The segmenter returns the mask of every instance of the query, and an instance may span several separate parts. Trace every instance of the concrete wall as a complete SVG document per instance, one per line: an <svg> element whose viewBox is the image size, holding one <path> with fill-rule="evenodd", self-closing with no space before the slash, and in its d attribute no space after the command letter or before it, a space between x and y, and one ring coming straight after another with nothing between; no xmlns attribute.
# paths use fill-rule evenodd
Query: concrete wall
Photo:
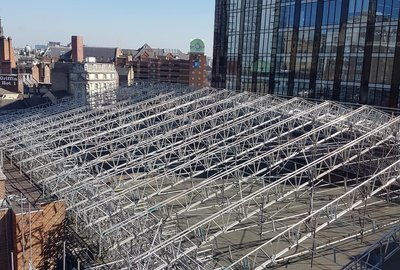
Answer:
<svg viewBox="0 0 400 270"><path fill-rule="evenodd" d="M69 91L69 75L72 71L72 66L71 64L63 63L55 63L53 68L51 72L52 89L55 91Z"/></svg>

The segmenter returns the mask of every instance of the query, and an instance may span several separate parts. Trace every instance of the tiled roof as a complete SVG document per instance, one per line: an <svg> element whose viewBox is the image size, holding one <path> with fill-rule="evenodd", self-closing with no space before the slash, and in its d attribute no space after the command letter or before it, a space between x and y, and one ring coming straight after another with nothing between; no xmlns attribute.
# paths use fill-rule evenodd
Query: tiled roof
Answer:
<svg viewBox="0 0 400 270"><path fill-rule="evenodd" d="M138 52L138 50L132 49L122 49L121 52L122 50L122 55L126 56L130 55L135 56Z"/></svg>
<svg viewBox="0 0 400 270"><path fill-rule="evenodd" d="M93 47L85 46L84 49L84 56L87 57L95 57L97 62L114 62L115 60L116 52L117 48L115 47Z"/></svg>
<svg viewBox="0 0 400 270"><path fill-rule="evenodd" d="M44 55L49 57L52 58L58 58L63 55L71 51L71 47L61 46L49 46L44 53Z"/></svg>
<svg viewBox="0 0 400 270"><path fill-rule="evenodd" d="M169 54L171 54L177 59L189 60L189 55L182 52L181 50L177 49L171 49L151 48L146 42L144 45L137 50L135 50L123 49L122 51L124 55L128 55L131 54L135 59L139 58L142 54L147 53L149 56L149 58L153 58L164 57Z"/></svg>
<svg viewBox="0 0 400 270"><path fill-rule="evenodd" d="M96 62L110 63L115 61L116 52L117 48L115 47L98 47L84 46L84 57L92 57L96 58ZM71 59L72 57L72 51L69 51L62 56L63 59Z"/></svg>

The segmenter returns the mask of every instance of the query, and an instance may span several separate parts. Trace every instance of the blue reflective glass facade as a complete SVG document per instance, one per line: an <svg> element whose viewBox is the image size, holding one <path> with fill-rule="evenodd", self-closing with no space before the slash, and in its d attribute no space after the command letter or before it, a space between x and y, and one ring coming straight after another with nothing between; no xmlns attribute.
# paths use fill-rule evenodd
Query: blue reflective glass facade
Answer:
<svg viewBox="0 0 400 270"><path fill-rule="evenodd" d="M395 0L216 0L213 75L213 86L227 89L255 91L273 94L321 99L327 99L389 107L399 107L400 65L400 37L399 24L400 0Z"/></svg>

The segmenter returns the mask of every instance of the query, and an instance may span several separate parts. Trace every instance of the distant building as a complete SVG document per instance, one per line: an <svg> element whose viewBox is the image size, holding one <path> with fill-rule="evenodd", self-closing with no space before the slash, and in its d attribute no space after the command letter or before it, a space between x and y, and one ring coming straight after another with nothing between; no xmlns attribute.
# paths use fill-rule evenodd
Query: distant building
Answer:
<svg viewBox="0 0 400 270"><path fill-rule="evenodd" d="M207 84L207 80L205 68L205 59L204 52L198 53L200 52L186 54L177 49L157 49L151 48L148 44L144 44L142 47L136 50L122 49L121 54L117 57L116 62L117 67L121 67L132 66L136 80L149 80L163 82L195 85L197 88ZM201 45L204 50L204 43Z"/></svg>
<svg viewBox="0 0 400 270"><path fill-rule="evenodd" d="M44 52L47 48L47 45L42 45L38 44L36 45L35 46L35 50Z"/></svg>
<svg viewBox="0 0 400 270"><path fill-rule="evenodd" d="M47 92L51 87L50 80L50 63L46 58L39 54L37 50L32 48L28 45L21 49L13 48L11 38L5 38L0 19L0 86L1 90L0 97L0 108L3 110L11 110L28 108L50 103L48 98L43 98L40 89L45 88Z"/></svg>
<svg viewBox="0 0 400 270"><path fill-rule="evenodd" d="M71 46L64 47L59 44L56 46L48 47L43 56L49 58L53 62L61 62L65 63L78 62L85 62L88 58L97 63L110 64L115 64L115 69L118 74L118 81L120 85L129 85L133 83L134 79L141 80L148 80L173 83L177 83L201 87L209 84L207 66L207 60L204 54L204 43L198 39L201 51L192 52L187 54L177 49L157 49L153 48L147 44L138 49L121 49L117 47L102 47L84 46L82 37L75 36L71 38ZM60 66L55 64L53 74L57 74L61 71ZM58 84L56 77L51 82ZM58 85L54 85L52 89L59 89ZM74 56L74 48L77 50Z"/></svg>
<svg viewBox="0 0 400 270"><path fill-rule="evenodd" d="M0 22L0 87L9 91L20 93L26 93L34 91L42 84L50 85L50 63L39 61L36 54L36 50L34 50L28 45L24 48L20 50L14 49L12 45L12 40L10 37L6 38L3 34L3 29L1 26L1 19Z"/></svg>
<svg viewBox="0 0 400 270"><path fill-rule="evenodd" d="M72 36L71 41L71 47L64 47L62 54L55 55L51 55L49 49L48 56L52 57L53 61L58 61L66 63L71 62L88 62L87 60L92 63L115 64L117 57L122 54L121 49L116 47L103 47L83 46L83 38L79 36ZM131 66L121 66L115 69L117 71L118 75L117 81L123 85L131 85L134 80L134 72ZM60 47L56 47L52 49L56 52L60 52L56 49ZM104 85L100 82L97 82L98 85ZM76 55L74 55L74 51L76 48ZM99 87L99 89L104 87Z"/></svg>
<svg viewBox="0 0 400 270"><path fill-rule="evenodd" d="M115 63L116 59L122 53L120 48L114 47L106 47L84 46L83 43L83 37L78 37L74 38L74 35L72 38L71 46L80 45L76 47L80 49L79 50L77 57L79 61L73 57L73 47L63 47L63 53L58 55L59 60L65 62L81 62L87 58L95 58L96 62L103 63ZM57 52L57 50L54 51ZM59 47L54 47L57 48ZM54 57L55 59L55 54Z"/></svg>
<svg viewBox="0 0 400 270"><path fill-rule="evenodd" d="M24 88L25 92L35 92L37 88L39 88L43 85L49 85L51 82L51 73L50 71L51 67L51 63L42 61L43 59L39 60L36 56L29 56L17 55L17 62L16 71L19 75L23 75L24 81L23 80ZM27 81L28 74L31 78Z"/></svg>
<svg viewBox="0 0 400 270"><path fill-rule="evenodd" d="M61 42L59 42L49 41L47 46L61 47L59 46L61 46Z"/></svg>
<svg viewBox="0 0 400 270"><path fill-rule="evenodd" d="M115 63L116 59L121 53L121 49L120 49L116 47L102 47L84 46L83 49L84 54L85 58L89 57L97 59L96 60L96 62L107 63Z"/></svg>
<svg viewBox="0 0 400 270"><path fill-rule="evenodd" d="M81 100L86 103L91 96L91 95L96 94L102 91L115 89L118 86L119 82L118 74L113 63L98 63L95 57L87 57L82 60L83 42L78 38L72 37L72 55L74 55L73 60L77 60L70 62L60 62L54 63L54 66L52 70L52 88L54 92L59 91L65 91L74 96L77 100Z"/></svg>
<svg viewBox="0 0 400 270"><path fill-rule="evenodd" d="M12 38L10 37L5 37L3 32L3 28L1 25L1 19L0 21L0 74L12 74L13 70L16 66L14 51L12 44Z"/></svg>
<svg viewBox="0 0 400 270"><path fill-rule="evenodd" d="M57 62L59 61L61 56L71 51L71 47L65 46L47 46L47 47L43 54L43 57L47 58L49 62Z"/></svg>
<svg viewBox="0 0 400 270"><path fill-rule="evenodd" d="M126 66L121 66L123 67L117 66L116 65L116 70L118 74L119 78L119 85L127 86L131 86L134 82L134 77L135 79L133 67L128 65Z"/></svg>
<svg viewBox="0 0 400 270"><path fill-rule="evenodd" d="M81 63L76 62L72 63L59 62L54 64L54 68L52 70L52 87L53 91L66 91L72 95L78 100L86 101L93 94L104 90L115 89L118 85L118 74L116 71L114 64L106 63L87 62Z"/></svg>
<svg viewBox="0 0 400 270"><path fill-rule="evenodd" d="M173 60L163 59L149 58L144 60L136 60L130 61L125 65L132 66L134 71L136 80L149 80L163 82L176 83L185 84L189 84L189 60Z"/></svg>

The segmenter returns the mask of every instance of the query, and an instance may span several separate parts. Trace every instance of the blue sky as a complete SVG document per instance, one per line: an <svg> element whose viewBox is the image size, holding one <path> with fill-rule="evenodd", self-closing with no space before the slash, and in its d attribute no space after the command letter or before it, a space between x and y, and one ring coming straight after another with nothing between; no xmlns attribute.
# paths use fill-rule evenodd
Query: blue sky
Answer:
<svg viewBox="0 0 400 270"><path fill-rule="evenodd" d="M11 1L2 1L0 8L0 14L6 37L12 35L14 46L22 47L26 45L45 44L49 41L59 41L65 44L70 43L70 35L80 35L84 37L84 44L92 46L109 46L125 48L137 48L146 43L155 48L178 48L185 52L189 50L190 39L201 38L206 42L206 54L212 56L212 48L215 0L149 0L145 1L139 0L70 0L66 1L44 0L37 1L27 0L13 0Z"/></svg>

